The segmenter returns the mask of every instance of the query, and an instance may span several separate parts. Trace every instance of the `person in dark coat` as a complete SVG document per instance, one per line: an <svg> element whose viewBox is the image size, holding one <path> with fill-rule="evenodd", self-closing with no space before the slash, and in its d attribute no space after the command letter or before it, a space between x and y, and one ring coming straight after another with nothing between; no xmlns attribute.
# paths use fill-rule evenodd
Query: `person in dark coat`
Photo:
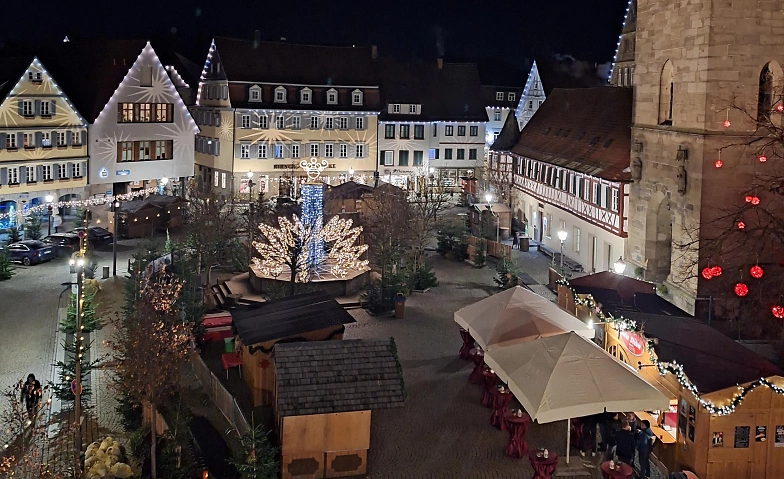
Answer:
<svg viewBox="0 0 784 479"><path fill-rule="evenodd" d="M519 242L517 234L517 232L513 232L512 237L512 247L514 248L518 247Z"/></svg>
<svg viewBox="0 0 784 479"><path fill-rule="evenodd" d="M593 415L582 418L582 446L580 454L583 458L589 449L591 450L591 455L595 457L597 449L596 429L601 415Z"/></svg>
<svg viewBox="0 0 784 479"><path fill-rule="evenodd" d="M615 454L621 462L629 465L633 464L636 446L635 441L635 435L632 431L628 420L625 419L621 421L621 429L616 433L615 437L616 445Z"/></svg>
<svg viewBox="0 0 784 479"><path fill-rule="evenodd" d="M601 436L601 441L598 449L602 452L607 451L615 445L615 433L620 430L621 426L619 413L606 413L602 415L599 424L599 429Z"/></svg>
<svg viewBox="0 0 784 479"><path fill-rule="evenodd" d="M21 398L25 405L29 418L33 417L35 410L39 404L42 396L42 388L40 382L35 378L34 374L29 374L26 381L22 387Z"/></svg>
<svg viewBox="0 0 784 479"><path fill-rule="evenodd" d="M636 437L636 445L640 469L640 477L645 478L650 478L650 464L649 457L656 437L653 433L650 427L650 422L647 420L642 420L641 427L637 432Z"/></svg>

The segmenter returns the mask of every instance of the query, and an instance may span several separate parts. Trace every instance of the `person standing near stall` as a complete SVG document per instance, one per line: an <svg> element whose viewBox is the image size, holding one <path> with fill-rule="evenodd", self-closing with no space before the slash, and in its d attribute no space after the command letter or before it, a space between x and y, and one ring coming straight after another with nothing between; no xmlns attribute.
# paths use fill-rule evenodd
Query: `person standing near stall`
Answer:
<svg viewBox="0 0 784 479"><path fill-rule="evenodd" d="M622 463L632 465L634 460L635 450L635 436L627 419L621 420L621 430L616 433L616 447L615 454Z"/></svg>
<svg viewBox="0 0 784 479"><path fill-rule="evenodd" d="M640 467L640 477L649 478L650 476L650 462L649 458L652 447L656 437L653 433L650 427L650 422L644 419L641 423L641 428L637 431L636 438L636 446L638 454L638 459Z"/></svg>

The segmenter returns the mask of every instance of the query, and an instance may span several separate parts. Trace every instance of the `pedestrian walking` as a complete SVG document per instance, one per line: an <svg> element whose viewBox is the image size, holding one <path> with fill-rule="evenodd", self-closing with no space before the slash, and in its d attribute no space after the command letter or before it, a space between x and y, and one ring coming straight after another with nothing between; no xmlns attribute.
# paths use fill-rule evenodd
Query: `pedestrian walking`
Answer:
<svg viewBox="0 0 784 479"><path fill-rule="evenodd" d="M638 455L638 459L640 467L640 477L645 478L650 478L650 463L649 458L651 449L654 443L656 437L653 433L650 427L650 422L644 419L641 423L641 427L636 434L636 446Z"/></svg>
<svg viewBox="0 0 784 479"><path fill-rule="evenodd" d="M42 396L42 388L40 382L35 378L34 374L29 374L26 381L23 385L22 389L21 398L25 405L29 418L32 419L34 415L35 411L39 404Z"/></svg>
<svg viewBox="0 0 784 479"><path fill-rule="evenodd" d="M615 454L621 462L631 465L633 465L636 446L635 441L635 435L632 431L628 420L625 419L621 421L621 430L616 433L616 445Z"/></svg>

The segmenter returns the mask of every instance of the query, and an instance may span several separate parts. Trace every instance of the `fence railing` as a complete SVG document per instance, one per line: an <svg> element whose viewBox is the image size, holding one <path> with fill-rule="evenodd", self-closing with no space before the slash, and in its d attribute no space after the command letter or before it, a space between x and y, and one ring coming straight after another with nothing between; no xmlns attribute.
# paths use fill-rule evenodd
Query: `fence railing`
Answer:
<svg viewBox="0 0 784 479"><path fill-rule="evenodd" d="M191 363L192 369L210 398L228 421L240 434L244 434L250 431L250 427L248 422L238 405L236 400L226 389L220 381L209 369L202 359L198 355L194 354L191 358Z"/></svg>
<svg viewBox="0 0 784 479"><path fill-rule="evenodd" d="M508 245L490 240L485 240L486 255L491 257L511 259L511 253L512 249L510 245ZM466 236L465 240L469 247L470 260L473 260L473 254L476 249L477 242L482 239L474 236Z"/></svg>

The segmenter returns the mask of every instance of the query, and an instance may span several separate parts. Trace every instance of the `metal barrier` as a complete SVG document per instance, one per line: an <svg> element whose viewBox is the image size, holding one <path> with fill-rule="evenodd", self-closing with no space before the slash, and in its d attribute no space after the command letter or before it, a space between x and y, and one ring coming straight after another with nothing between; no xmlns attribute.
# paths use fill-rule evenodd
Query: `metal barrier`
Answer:
<svg viewBox="0 0 784 479"><path fill-rule="evenodd" d="M202 359L198 355L194 354L191 358L191 363L192 369L212 401L218 408L231 425L241 434L249 433L251 429L246 418L239 407L235 398L228 392L220 381L209 369Z"/></svg>

